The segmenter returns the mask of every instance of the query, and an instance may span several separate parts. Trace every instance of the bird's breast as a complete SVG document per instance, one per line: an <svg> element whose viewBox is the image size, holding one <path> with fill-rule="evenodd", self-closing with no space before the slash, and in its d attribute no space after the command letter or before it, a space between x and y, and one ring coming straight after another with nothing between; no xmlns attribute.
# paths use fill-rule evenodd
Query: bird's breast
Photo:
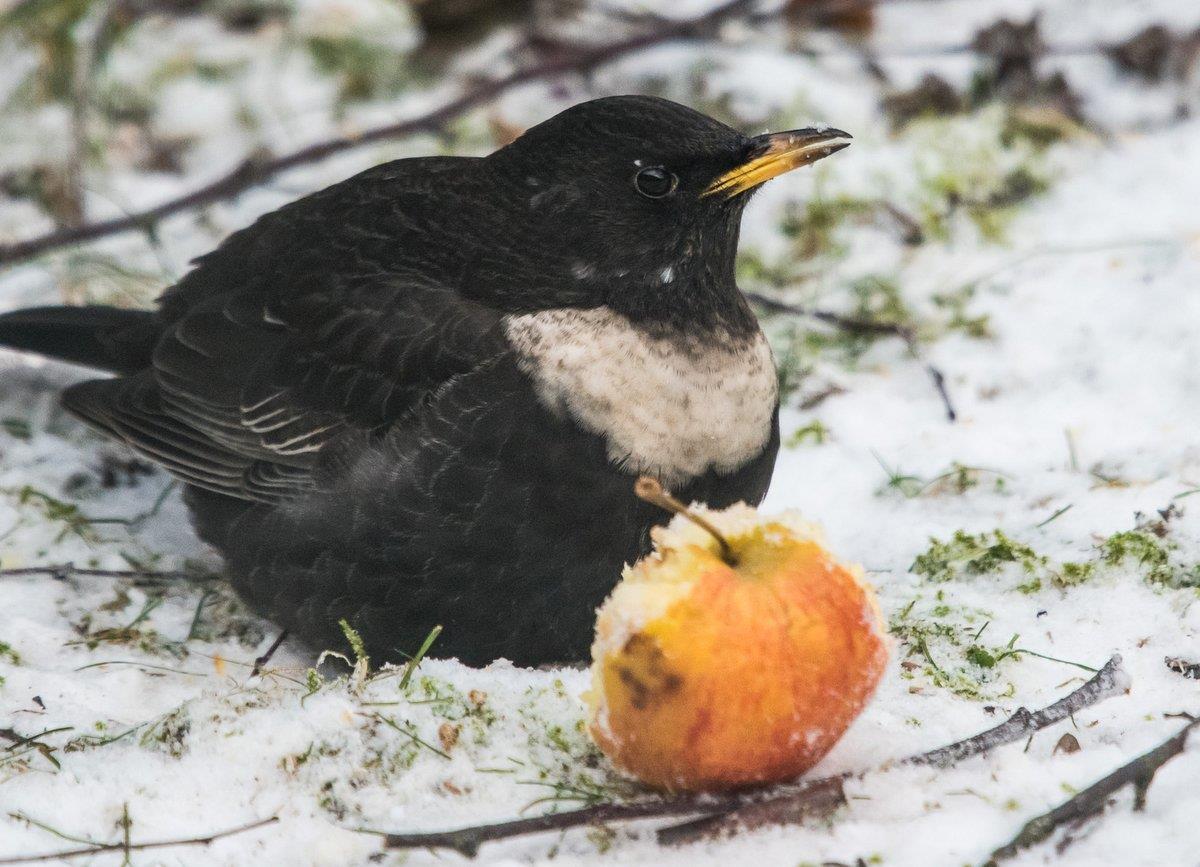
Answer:
<svg viewBox="0 0 1200 867"><path fill-rule="evenodd" d="M523 371L532 379L542 402L554 413L571 417L578 425L606 439L610 461L633 473L652 473L667 485L680 485L711 470L730 473L760 455L770 439L778 394L777 377L769 345L761 331L735 337L721 330L687 334L644 329L608 308L565 308L507 317L505 330Z"/></svg>

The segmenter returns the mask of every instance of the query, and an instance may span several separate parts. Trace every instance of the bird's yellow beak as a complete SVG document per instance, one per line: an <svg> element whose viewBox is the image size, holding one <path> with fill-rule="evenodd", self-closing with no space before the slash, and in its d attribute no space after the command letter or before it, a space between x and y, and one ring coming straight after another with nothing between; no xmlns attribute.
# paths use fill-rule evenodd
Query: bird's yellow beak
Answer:
<svg viewBox="0 0 1200 867"><path fill-rule="evenodd" d="M820 129L809 128L762 135L751 139L751 147L745 160L713 181L701 195L706 196L716 194L729 198L754 188L779 175L801 166L817 161L849 146L851 137L848 133L832 128Z"/></svg>

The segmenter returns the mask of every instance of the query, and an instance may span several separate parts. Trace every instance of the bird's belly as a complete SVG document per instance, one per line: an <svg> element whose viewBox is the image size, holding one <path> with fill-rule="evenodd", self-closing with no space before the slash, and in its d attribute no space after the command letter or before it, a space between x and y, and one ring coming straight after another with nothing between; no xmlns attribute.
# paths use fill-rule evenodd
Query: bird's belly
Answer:
<svg viewBox="0 0 1200 867"><path fill-rule="evenodd" d="M777 398L777 377L769 346L761 332L736 338L717 332L699 335L657 334L638 327L606 308L553 310L511 317L506 321L507 335L519 355L521 368L530 376L544 405L559 416L569 417L588 431L606 438L609 461L632 473L651 473L669 485L681 485L710 471L728 474L760 455L770 439Z"/></svg>

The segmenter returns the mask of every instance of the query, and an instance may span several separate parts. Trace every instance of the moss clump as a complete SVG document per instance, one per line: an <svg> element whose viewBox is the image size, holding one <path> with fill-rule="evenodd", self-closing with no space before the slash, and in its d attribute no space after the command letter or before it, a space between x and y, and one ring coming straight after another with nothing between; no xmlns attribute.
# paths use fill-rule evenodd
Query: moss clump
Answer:
<svg viewBox="0 0 1200 867"><path fill-rule="evenodd" d="M954 460L947 469L935 476L923 485L917 493L924 496L951 495L962 495L979 485L986 475L995 476L994 490L998 493L1002 493L1004 488L1004 477L995 471L979 467L969 466Z"/></svg>
<svg viewBox="0 0 1200 867"><path fill-rule="evenodd" d="M1146 582L1167 587L1200 587L1200 563L1188 567L1176 562L1172 555L1175 545L1165 541L1147 530L1137 529L1115 533L1104 540L1099 547L1099 558L1105 565L1118 566L1133 560Z"/></svg>
<svg viewBox="0 0 1200 867"><path fill-rule="evenodd" d="M958 530L948 542L931 538L929 548L915 558L909 570L934 582L950 581L965 575L971 576L992 573L1005 566L1015 564L1027 575L1035 575L1048 564L1048 560L1028 546L1013 540L1000 530L974 535Z"/></svg>
<svg viewBox="0 0 1200 867"><path fill-rule="evenodd" d="M175 758L180 758L186 750L186 740L191 728L190 712L187 703L169 713L145 730L140 739L141 746L162 751Z"/></svg>
<svg viewBox="0 0 1200 867"><path fill-rule="evenodd" d="M422 76L404 53L366 39L349 37L313 36L307 40L306 46L315 63L321 71L336 77L339 83L339 96L346 102L393 97L424 80Z"/></svg>
<svg viewBox="0 0 1200 867"><path fill-rule="evenodd" d="M335 787L339 781L331 779L325 781L321 787L317 800L318 806L339 822L344 822L350 810L345 802L335 794Z"/></svg>
<svg viewBox="0 0 1200 867"><path fill-rule="evenodd" d="M982 668L994 668L998 661L996 655L980 645L972 645L965 651L964 656L969 662Z"/></svg>
<svg viewBox="0 0 1200 867"><path fill-rule="evenodd" d="M360 663L365 666L369 666L369 658L366 652L363 640L358 632L344 619L339 619L338 625L352 650L356 663Z"/></svg>
<svg viewBox="0 0 1200 867"><path fill-rule="evenodd" d="M794 431L789 437L786 444L788 448L795 448L806 444L821 445L825 443L829 436L829 429L819 420L814 420L808 424Z"/></svg>
<svg viewBox="0 0 1200 867"><path fill-rule="evenodd" d="M533 775L527 782L550 790L543 800L593 803L628 797L635 792L625 779L608 774L603 756L588 733L584 719L578 713L579 708L561 680L556 679L549 687L530 687L517 711L521 725L527 736L528 756L524 771Z"/></svg>
<svg viewBox="0 0 1200 867"><path fill-rule="evenodd" d="M1075 586L1087 582L1095 575L1096 564L1092 562L1063 562L1056 570L1052 570L1053 583L1060 587Z"/></svg>
<svg viewBox="0 0 1200 867"><path fill-rule="evenodd" d="M1047 655L1018 645L1021 636L1013 633L1005 644L991 645L981 639L991 623L989 614L982 610L948 604L944 591L938 590L936 602L918 615L913 613L921 598L916 598L890 620L889 629L906 651L907 658L901 663L901 678L913 679L920 673L934 686L969 699L995 699L1011 697L1016 687L1009 681L1002 690L996 690L1003 677L1004 663L1028 655L1056 663L1080 668L1092 672L1097 670L1080 663Z"/></svg>
<svg viewBox="0 0 1200 867"><path fill-rule="evenodd" d="M32 435L32 429L29 421L23 418L11 417L0 419L0 429L13 438L25 441L31 440Z"/></svg>
<svg viewBox="0 0 1200 867"><path fill-rule="evenodd" d="M835 361L853 367L876 342L882 339L895 339L897 330L908 330L915 334L920 330L917 318L905 300L900 284L894 277L878 274L863 276L850 283L846 290L850 307L844 315L850 322L869 323L868 327L834 327L830 330L808 329L802 333L803 349L812 359L826 354L833 356Z"/></svg>
<svg viewBox="0 0 1200 867"><path fill-rule="evenodd" d="M968 310L970 302L974 299L976 292L975 286L969 285L952 292L938 293L931 296L931 300L935 307L949 315L942 327L946 333L960 333L967 337L975 339L991 339L994 335L992 331L989 314L973 315Z"/></svg>
<svg viewBox="0 0 1200 867"><path fill-rule="evenodd" d="M127 625L94 629L95 619L91 612L84 612L73 626L81 638L68 642L66 646L82 645L91 650L103 644L130 647L150 655L171 657L175 659L186 659L189 652L185 644L165 637L152 627L148 618L163 602L163 596L149 596L137 615Z"/></svg>
<svg viewBox="0 0 1200 867"><path fill-rule="evenodd" d="M853 302L852 317L885 325L915 328L916 318L904 299L900 284L893 278L880 275L869 275L855 281L850 286L850 294Z"/></svg>
<svg viewBox="0 0 1200 867"><path fill-rule="evenodd" d="M93 527L93 520L82 513L77 505L66 502L29 485L14 489L5 489L1 492L14 497L18 505L35 507L46 520L60 522L64 525L54 540L56 544L61 542L69 535L74 535L90 543L100 542L100 537Z"/></svg>
<svg viewBox="0 0 1200 867"><path fill-rule="evenodd" d="M916 208L926 237L946 241L952 237L956 216L966 216L984 240L995 243L1003 241L1006 227L1019 206L1049 189L1050 182L1041 148L1029 138L1014 135L1001 108L995 107L978 112L973 118L945 118L912 123L905 134L918 146L921 159L915 167L920 183Z"/></svg>
<svg viewBox="0 0 1200 867"><path fill-rule="evenodd" d="M21 665L21 655L6 642L0 641L0 661L6 660L14 665Z"/></svg>
<svg viewBox="0 0 1200 867"><path fill-rule="evenodd" d="M1066 139L1078 137L1086 131L1081 124L1064 113L1048 107L1017 107L1007 113L1001 133L1001 143L1008 148L1016 146L1025 141L1035 149L1042 150Z"/></svg>
<svg viewBox="0 0 1200 867"><path fill-rule="evenodd" d="M1027 200L1049 190L1049 181L1029 165L1019 165L996 176L972 177L949 168L930 177L927 182L930 200L926 203L924 211L929 235L945 239L949 238L948 217L961 210L972 221L983 239L993 243L1001 243L1018 206Z"/></svg>
<svg viewBox="0 0 1200 867"><path fill-rule="evenodd" d="M280 768L288 774L293 776L304 766L314 759L338 756L342 752L342 747L323 741L318 743L314 741L310 743L303 753L286 755L280 759Z"/></svg>
<svg viewBox="0 0 1200 867"><path fill-rule="evenodd" d="M877 208L877 203L867 199L846 195L824 196L819 190L804 203L791 206L786 212L781 225L782 233L792 241L795 258L802 261L821 256L836 258L843 257L848 251L847 245L838 238L841 228L849 222L858 221L871 217Z"/></svg>
<svg viewBox="0 0 1200 867"><path fill-rule="evenodd" d="M993 531L973 535L960 530L947 542L932 538L928 549L915 558L909 571L939 583L958 579L962 577L994 573L1010 565L1018 567L1027 578L1015 588L1028 595L1040 591L1047 582L1061 588L1079 585L1091 579L1096 573L1095 561L1055 563L1026 544L1016 541L999 529Z"/></svg>
<svg viewBox="0 0 1200 867"><path fill-rule="evenodd" d="M1070 588L1090 581L1105 567L1111 568L1132 562L1148 584L1167 588L1200 587L1200 564L1183 564L1176 557L1177 546L1149 527L1113 533L1100 543L1093 558L1083 561L1054 562L999 530L972 535L960 530L947 541L931 538L929 548L914 559L909 571L938 583L995 572L1009 565L1017 566L1028 578L1015 588L1026 595L1040 591L1047 582L1059 588Z"/></svg>
<svg viewBox="0 0 1200 867"><path fill-rule="evenodd" d="M307 691L301 698L301 705L308 698L318 692L324 685L324 679L316 668L310 668L306 670L305 679L305 684Z"/></svg>
<svg viewBox="0 0 1200 867"><path fill-rule="evenodd" d="M889 629L904 650L907 658L901 665L901 677L913 680L919 673L933 686L973 700L995 697L989 690L989 684L997 679L996 665L1011 648L988 649L979 643L979 637L987 626L986 613L974 609L957 608L945 603L943 594L939 591L936 603L920 615L913 614L919 600L915 599L890 620ZM984 621L982 626L975 626L980 620Z"/></svg>

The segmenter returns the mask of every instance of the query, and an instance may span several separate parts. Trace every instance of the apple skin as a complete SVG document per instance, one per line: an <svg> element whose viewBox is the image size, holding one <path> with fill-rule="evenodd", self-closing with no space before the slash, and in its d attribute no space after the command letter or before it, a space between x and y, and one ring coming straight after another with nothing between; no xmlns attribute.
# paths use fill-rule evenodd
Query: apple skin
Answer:
<svg viewBox="0 0 1200 867"><path fill-rule="evenodd" d="M747 506L722 511L698 510L723 532L733 550L736 565L726 564L713 537L680 517L655 533L656 551L631 568L598 613L593 669L591 735L615 766L649 785L670 791L718 791L792 779L809 769L829 751L868 702L886 667L889 641L872 591L861 579L861 569L839 563L822 545L819 530L792 514L764 518Z"/></svg>

